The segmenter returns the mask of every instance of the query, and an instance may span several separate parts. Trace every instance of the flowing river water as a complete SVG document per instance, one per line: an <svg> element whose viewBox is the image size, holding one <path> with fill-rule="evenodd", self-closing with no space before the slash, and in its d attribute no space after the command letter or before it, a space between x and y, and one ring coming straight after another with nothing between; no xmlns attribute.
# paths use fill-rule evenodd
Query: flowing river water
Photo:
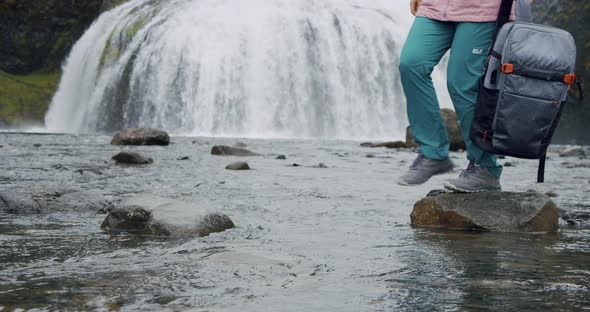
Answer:
<svg viewBox="0 0 590 312"><path fill-rule="evenodd" d="M494 310L517 311L535 310L580 311L590 307L590 228L560 225L559 233L550 235L456 232L411 228L408 217L415 202L459 172L436 177L421 187L403 187L394 183L415 156L411 150L366 149L354 141L318 140L265 140L174 137L168 147L130 147L154 158L152 165L130 167L115 165L110 159L120 148L109 144L111 136L0 133L0 189L18 187L29 190L63 187L78 188L105 196L116 203L124 198L145 193L189 201L195 205L230 215L237 228L202 238L161 238L102 232L99 227L105 215L93 213L61 213L24 215L0 214L0 306L5 312L20 309L44 310L251 311L468 311ZM551 151L545 184L534 184L536 162L513 159L502 160L513 165L504 169L504 190L554 192L560 209L590 212L590 167L569 168L588 163L588 159L562 158ZM243 172L224 171L224 166L238 158L209 155L212 144L233 145L239 141L268 156L245 158L254 170ZM466 166L463 153L451 153L458 166ZM286 154L287 160L276 160L273 154ZM190 156L190 160L176 160L181 156ZM313 168L323 162L328 168Z"/></svg>

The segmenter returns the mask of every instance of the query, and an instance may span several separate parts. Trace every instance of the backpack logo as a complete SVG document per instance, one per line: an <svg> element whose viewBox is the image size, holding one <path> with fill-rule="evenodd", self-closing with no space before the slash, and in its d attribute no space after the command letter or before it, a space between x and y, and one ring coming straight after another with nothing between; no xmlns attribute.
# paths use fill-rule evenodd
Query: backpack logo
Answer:
<svg viewBox="0 0 590 312"><path fill-rule="evenodd" d="M483 49L474 48L472 51L472 54L481 55L483 54Z"/></svg>

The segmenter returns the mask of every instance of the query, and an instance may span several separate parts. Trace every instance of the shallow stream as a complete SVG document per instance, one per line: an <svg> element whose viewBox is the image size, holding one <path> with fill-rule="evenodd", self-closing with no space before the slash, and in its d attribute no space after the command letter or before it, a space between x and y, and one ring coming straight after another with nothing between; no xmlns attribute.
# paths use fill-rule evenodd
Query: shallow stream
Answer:
<svg viewBox="0 0 590 312"><path fill-rule="evenodd" d="M0 215L0 306L5 311L16 309L62 310L245 311L395 311L535 310L578 311L590 308L590 229L561 226L558 235L535 235L453 232L412 228L408 219L414 203L457 173L436 177L422 186L407 188L394 183L416 155L410 150L367 149L352 141L288 140L261 140L173 137L170 147L129 147L155 158L152 165L133 167L117 166L109 159L121 148L109 145L111 137L0 133L0 189L19 187L33 190L60 187L80 188L106 196L115 203L134 194L148 193L194 202L196 206L225 213L237 224L235 229L203 238L159 238L101 232L99 227L105 215L94 214ZM505 191L551 191L559 195L554 200L562 210L590 211L590 168L569 168L588 159L562 158L551 151L545 184L535 184L536 162L508 158L502 182ZM245 158L253 170L245 172L226 171L224 167L238 158L212 156L209 151L214 144L231 144L246 143L249 149L269 156ZM451 154L459 168L467 165L462 153ZM273 159L279 154L286 155L287 161ZM312 167L325 162L327 169ZM187 155L191 160L176 160Z"/></svg>

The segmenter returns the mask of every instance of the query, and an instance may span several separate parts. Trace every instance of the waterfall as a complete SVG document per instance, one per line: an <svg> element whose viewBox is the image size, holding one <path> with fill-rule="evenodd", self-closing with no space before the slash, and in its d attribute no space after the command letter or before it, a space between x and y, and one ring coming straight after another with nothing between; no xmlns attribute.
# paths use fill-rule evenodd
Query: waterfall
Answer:
<svg viewBox="0 0 590 312"><path fill-rule="evenodd" d="M399 55L412 20L409 9L397 1L384 0L133 0L102 14L75 45L64 65L62 80L46 115L46 126L50 131L81 133L111 132L127 127L160 127L175 134L190 135L273 138L403 138L407 124L405 101L398 74ZM437 70L434 81L444 81L441 70ZM449 102L447 94L439 93L445 103Z"/></svg>

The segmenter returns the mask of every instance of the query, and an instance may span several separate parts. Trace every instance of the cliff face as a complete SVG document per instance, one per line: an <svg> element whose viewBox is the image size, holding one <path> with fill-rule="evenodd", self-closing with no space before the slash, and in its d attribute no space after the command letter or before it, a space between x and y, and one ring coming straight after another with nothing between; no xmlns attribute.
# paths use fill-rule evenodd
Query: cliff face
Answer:
<svg viewBox="0 0 590 312"><path fill-rule="evenodd" d="M41 70L54 70L58 69L71 47L100 13L103 4L102 0L69 1L57 0L29 0L25 1L13 0L5 0L0 2L0 51L0 69L9 73L22 75Z"/></svg>
<svg viewBox="0 0 590 312"><path fill-rule="evenodd" d="M61 64L74 44L91 24L103 11L121 3L125 0L0 0L0 126L18 125L20 123L37 123L41 121L59 81Z"/></svg>

